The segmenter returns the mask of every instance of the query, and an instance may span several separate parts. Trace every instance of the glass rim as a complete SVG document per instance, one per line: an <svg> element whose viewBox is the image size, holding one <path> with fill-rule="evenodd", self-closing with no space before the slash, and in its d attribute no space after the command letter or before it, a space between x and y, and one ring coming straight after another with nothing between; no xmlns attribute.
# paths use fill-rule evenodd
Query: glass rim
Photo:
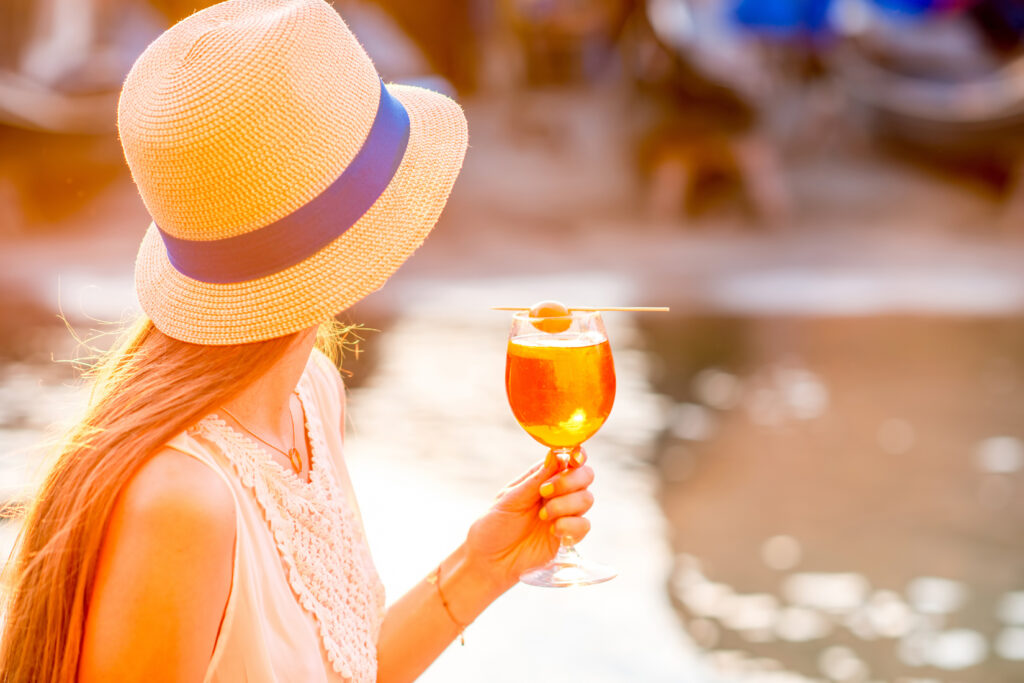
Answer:
<svg viewBox="0 0 1024 683"><path fill-rule="evenodd" d="M549 320L552 321L568 321L591 318L601 318L600 311L570 311L568 315L552 316L541 316L537 317L531 316L528 310L513 312L513 319L526 322L537 322Z"/></svg>

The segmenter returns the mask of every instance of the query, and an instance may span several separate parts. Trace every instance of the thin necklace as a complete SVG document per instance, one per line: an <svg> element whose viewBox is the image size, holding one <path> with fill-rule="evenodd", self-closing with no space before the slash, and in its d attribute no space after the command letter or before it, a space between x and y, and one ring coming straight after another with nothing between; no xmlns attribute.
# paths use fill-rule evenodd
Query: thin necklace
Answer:
<svg viewBox="0 0 1024 683"><path fill-rule="evenodd" d="M297 474L301 473L303 465L301 457L297 447L295 432L294 418L292 416L290 406L289 407L290 422L292 435L292 446L287 452L268 442L250 430L234 415L229 411L225 407L221 406L221 410L230 417L246 432L251 436L272 449L287 457L295 473Z"/></svg>

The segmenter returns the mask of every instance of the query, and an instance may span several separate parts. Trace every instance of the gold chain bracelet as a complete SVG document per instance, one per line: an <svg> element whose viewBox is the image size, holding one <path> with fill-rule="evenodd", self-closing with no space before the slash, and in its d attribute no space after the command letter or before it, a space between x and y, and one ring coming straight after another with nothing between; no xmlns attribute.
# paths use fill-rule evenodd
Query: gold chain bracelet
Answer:
<svg viewBox="0 0 1024 683"><path fill-rule="evenodd" d="M463 647L465 644L464 635L464 631L467 625L463 625L454 615L449 604L444 595L441 586L441 563L437 568L427 576L427 581L436 586L438 594L444 608L452 622L457 626L460 643Z"/></svg>

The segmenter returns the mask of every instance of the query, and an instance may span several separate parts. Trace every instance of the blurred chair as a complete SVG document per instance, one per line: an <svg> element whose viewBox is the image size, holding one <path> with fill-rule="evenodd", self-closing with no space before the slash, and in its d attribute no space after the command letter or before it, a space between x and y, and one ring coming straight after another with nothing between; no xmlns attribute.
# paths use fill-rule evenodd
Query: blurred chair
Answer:
<svg viewBox="0 0 1024 683"><path fill-rule="evenodd" d="M651 218L659 222L674 220L686 207L692 207L695 191L709 176L737 180L758 219L767 223L784 223L790 215L790 200L777 147L763 126L762 109L771 79L753 46L739 38L725 19L725 4L714 1L694 2L687 0L648 0L634 22L631 75L652 110L638 136L637 159L646 187L646 207Z"/></svg>
<svg viewBox="0 0 1024 683"><path fill-rule="evenodd" d="M500 0L500 20L513 36L521 53L519 82L528 86L538 86L577 83L594 83L599 80L614 56L614 45L631 7L629 0Z"/></svg>

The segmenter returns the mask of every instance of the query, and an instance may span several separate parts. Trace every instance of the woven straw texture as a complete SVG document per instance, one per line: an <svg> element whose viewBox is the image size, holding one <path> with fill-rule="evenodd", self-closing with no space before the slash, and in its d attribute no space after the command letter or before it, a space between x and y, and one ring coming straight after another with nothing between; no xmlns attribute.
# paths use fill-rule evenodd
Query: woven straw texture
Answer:
<svg viewBox="0 0 1024 683"><path fill-rule="evenodd" d="M128 76L119 102L118 127L129 168L154 222L170 235L191 240L214 240L250 232L286 216L316 197L341 174L362 146L377 112L380 80L368 56L336 12L322 0L230 0L197 13L168 30L144 51ZM185 342L219 345L254 342L292 333L322 322L380 287L423 241L439 217L459 171L467 144L466 122L460 107L448 98L425 89L391 84L388 89L404 106L410 118L410 138L402 161L387 189L355 225L318 252L298 264L267 277L235 284L208 284L185 276L172 267L155 224L146 231L136 262L136 288L140 304L161 331Z"/></svg>

